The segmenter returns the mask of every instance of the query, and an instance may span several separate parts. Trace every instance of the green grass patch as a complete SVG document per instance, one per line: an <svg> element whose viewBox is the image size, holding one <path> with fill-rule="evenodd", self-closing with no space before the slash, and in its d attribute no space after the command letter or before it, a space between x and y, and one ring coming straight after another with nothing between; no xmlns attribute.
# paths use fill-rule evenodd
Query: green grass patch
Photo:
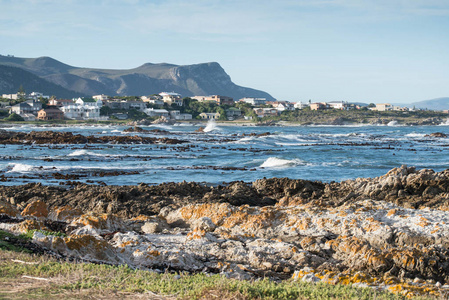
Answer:
<svg viewBox="0 0 449 300"><path fill-rule="evenodd" d="M18 252L22 252L31 253L31 251L23 246L23 244L28 242L30 240L27 236L23 235L16 236L16 235L7 232L2 230L0 230L0 249L2 250L6 250Z"/></svg>
<svg viewBox="0 0 449 300"><path fill-rule="evenodd" d="M34 230L29 230L27 233L20 235L22 237L30 240L32 239L35 232L39 232L46 236L53 236L64 237L68 236L64 233L62 232L56 232L37 229L32 229Z"/></svg>
<svg viewBox="0 0 449 300"><path fill-rule="evenodd" d="M158 295L181 299L223 299L227 298L242 299L399 299L406 298L389 293L375 291L369 288L356 288L351 286L307 283L288 280L277 283L267 279L255 281L241 281L230 279L220 275L197 274L193 275L185 273L175 274L165 273L161 274L142 270L135 270L125 265L119 266L102 265L87 263L74 263L57 260L51 257L26 254L0 250L0 298L4 293L8 282L20 282L23 275L44 278L48 278L51 285L44 281L41 287L26 291L27 297L36 298L45 298L49 295L62 295L66 298L90 298L101 298L107 295L142 295ZM36 263L32 264L19 263L12 261L13 258ZM414 298L418 299L431 299L429 298Z"/></svg>

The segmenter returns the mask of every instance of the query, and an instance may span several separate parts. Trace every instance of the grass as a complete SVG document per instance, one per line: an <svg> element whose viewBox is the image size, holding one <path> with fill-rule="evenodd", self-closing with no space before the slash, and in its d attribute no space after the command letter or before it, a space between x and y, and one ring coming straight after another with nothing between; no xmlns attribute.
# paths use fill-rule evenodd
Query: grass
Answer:
<svg viewBox="0 0 449 300"><path fill-rule="evenodd" d="M22 252L31 253L33 252L25 247L24 248L24 244L28 243L31 238L30 237L25 235L21 235L17 236L2 230L0 230L0 249L3 250L8 250L18 252ZM32 238L32 233L31 236Z"/></svg>
<svg viewBox="0 0 449 300"><path fill-rule="evenodd" d="M377 292L369 288L357 288L346 285L313 284L288 280L277 283L267 279L252 281L241 281L230 279L220 275L178 273L160 273L133 269L125 265L115 266L87 263L78 263L56 259L52 256L35 254L23 246L28 243L33 233L15 236L0 229L0 299L127 299L141 298L146 299L346 299L406 299L390 293ZM414 298L418 299L430 299L428 298Z"/></svg>
<svg viewBox="0 0 449 300"><path fill-rule="evenodd" d="M377 292L368 288L355 288L350 286L306 283L290 281L285 281L278 283L266 279L257 281L240 281L231 279L218 275L197 274L193 275L181 273L182 274L158 273L133 269L127 266L114 266L60 261L52 257L0 249L0 299L111 299L115 298L172 299L405 299L390 293Z"/></svg>

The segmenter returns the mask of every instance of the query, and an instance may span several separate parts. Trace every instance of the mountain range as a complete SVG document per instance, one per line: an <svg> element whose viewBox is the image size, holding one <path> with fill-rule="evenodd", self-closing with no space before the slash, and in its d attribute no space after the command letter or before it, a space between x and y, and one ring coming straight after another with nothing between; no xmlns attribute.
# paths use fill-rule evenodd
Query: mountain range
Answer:
<svg viewBox="0 0 449 300"><path fill-rule="evenodd" d="M449 97L441 97L443 98L439 98L421 101L412 103L407 106L411 107L414 107L418 109L441 110L448 110L449 108Z"/></svg>
<svg viewBox="0 0 449 300"><path fill-rule="evenodd" d="M213 62L190 65L177 65L164 63L158 64L146 63L137 68L122 70L85 68L70 66L50 57L28 58L23 58L8 56L0 56L0 93L16 93L18 88L16 84L22 85L27 92L35 91L66 98L69 93L74 96L85 95L90 96L100 94L104 94L112 96L121 95L149 95L162 92L175 92L184 96L207 95L220 95L232 97L236 100L245 97L258 97L270 100L274 99L271 95L263 91L236 85L232 82L230 77L218 63Z"/></svg>

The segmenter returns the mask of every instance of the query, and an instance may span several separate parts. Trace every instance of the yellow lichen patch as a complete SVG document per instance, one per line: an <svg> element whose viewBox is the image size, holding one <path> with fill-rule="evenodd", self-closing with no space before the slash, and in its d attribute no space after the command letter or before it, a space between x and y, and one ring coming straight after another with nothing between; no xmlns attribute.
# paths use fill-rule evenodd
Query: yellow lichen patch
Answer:
<svg viewBox="0 0 449 300"><path fill-rule="evenodd" d="M156 257L160 255L160 252L157 250L151 250L147 253L150 255Z"/></svg>
<svg viewBox="0 0 449 300"><path fill-rule="evenodd" d="M228 216L232 212L232 208L230 204L226 203L219 204L217 203L204 203L206 204L193 205L189 205L184 207L180 209L180 213L183 219L187 220L198 219L204 217L209 217L217 226L221 226L223 222Z"/></svg>
<svg viewBox="0 0 449 300"><path fill-rule="evenodd" d="M151 217L146 215L140 215L131 219L133 221L146 221L150 219L151 219Z"/></svg>
<svg viewBox="0 0 449 300"><path fill-rule="evenodd" d="M380 229L382 224L378 221L371 217L366 219L370 222L367 226L365 226L362 228L367 232L372 232L376 231Z"/></svg>
<svg viewBox="0 0 449 300"><path fill-rule="evenodd" d="M389 216L389 217L397 214L398 213L398 209L392 209L388 211L387 216Z"/></svg>
<svg viewBox="0 0 449 300"><path fill-rule="evenodd" d="M138 242L134 240L130 240L126 241L118 245L117 246L117 247L122 248L129 246L138 245Z"/></svg>
<svg viewBox="0 0 449 300"><path fill-rule="evenodd" d="M434 230L431 231L431 234L437 233L440 229L441 228L437 225L436 225Z"/></svg>
<svg viewBox="0 0 449 300"><path fill-rule="evenodd" d="M22 212L22 216L31 216L39 218L46 218L48 215L48 210L47 206L44 202L40 200L36 200L28 204Z"/></svg>
<svg viewBox="0 0 449 300"><path fill-rule="evenodd" d="M0 200L0 214L4 214L11 217L16 217L19 215L19 211L13 206L9 203L5 201Z"/></svg>
<svg viewBox="0 0 449 300"><path fill-rule="evenodd" d="M426 227L426 226L430 225L430 223L426 218L422 217L420 217L420 221L419 221L418 225L422 227Z"/></svg>
<svg viewBox="0 0 449 300"><path fill-rule="evenodd" d="M82 215L82 211L80 209L76 209L70 206L64 206L60 207L56 207L52 210L50 211L49 216L50 219L61 221L70 221L73 219Z"/></svg>
<svg viewBox="0 0 449 300"><path fill-rule="evenodd" d="M307 217L303 218L297 223L297 228L300 230L306 230L310 228L310 225L312 221L311 218Z"/></svg>
<svg viewBox="0 0 449 300"><path fill-rule="evenodd" d="M46 228L42 222L34 219L27 219L29 220L24 220L24 221L12 227L12 230L21 232L22 233L26 233L31 230L37 230L41 229L46 230L49 228Z"/></svg>
<svg viewBox="0 0 449 300"><path fill-rule="evenodd" d="M315 245L315 241L312 237L308 236L303 238L302 238L300 242L301 247L304 249L305 249L313 245L314 243Z"/></svg>
<svg viewBox="0 0 449 300"><path fill-rule="evenodd" d="M119 218L114 215L108 214L86 214L74 219L71 224L71 225L80 226L88 226L88 225L94 228L101 229L110 229L110 227L115 224L113 223L119 222Z"/></svg>
<svg viewBox="0 0 449 300"><path fill-rule="evenodd" d="M312 274L316 277L320 278L322 282L330 284L341 284L345 285L360 284L365 284L369 286L376 287L383 285L392 293L399 294L408 298L419 296L428 296L430 295L438 297L442 293L435 287L434 283L431 283L423 281L419 284L414 283L409 279L400 280L400 279L394 276L386 275L382 278L373 277L363 272L358 272L354 273L350 271L337 274L335 272L326 270L319 272L310 269L308 270L295 271L291 279L298 280L308 274Z"/></svg>
<svg viewBox="0 0 449 300"><path fill-rule="evenodd" d="M73 250L78 250L86 249L93 250L98 253L110 247L107 241L98 239L91 235L72 235L64 238L64 241L68 249Z"/></svg>
<svg viewBox="0 0 449 300"><path fill-rule="evenodd" d="M187 239L190 240L200 239L204 237L206 235L206 231L197 228L187 234Z"/></svg>
<svg viewBox="0 0 449 300"><path fill-rule="evenodd" d="M343 217L345 217L349 214L345 211L343 210L339 212L338 215L338 216Z"/></svg>

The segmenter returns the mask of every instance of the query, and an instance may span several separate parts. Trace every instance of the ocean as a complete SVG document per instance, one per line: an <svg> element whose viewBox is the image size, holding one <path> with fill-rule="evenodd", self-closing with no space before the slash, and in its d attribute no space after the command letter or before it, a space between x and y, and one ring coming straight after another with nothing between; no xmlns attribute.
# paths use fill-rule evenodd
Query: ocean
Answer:
<svg viewBox="0 0 449 300"><path fill-rule="evenodd" d="M383 175L393 168L403 165L414 166L418 169L427 168L439 171L449 168L449 138L429 137L430 133L441 132L448 134L449 122L436 126L399 126L394 122L384 126L365 125L343 126L221 126L210 122L202 133L195 132L202 124L151 125L141 127L148 130L157 129L167 131L160 133L127 133L123 131L131 126L101 125L67 126L50 127L27 125L4 127L5 130L26 132L50 130L62 132L69 131L75 134L103 136L122 135L137 135L174 138L188 142L176 145L154 144L150 145L134 144L38 145L0 145L0 174L3 185L15 185L40 182L45 185L62 185L68 181L107 185L136 185L141 183L152 184L168 182L194 181L214 185L234 181L250 182L261 178L282 177L330 182L365 177L375 177Z"/></svg>

